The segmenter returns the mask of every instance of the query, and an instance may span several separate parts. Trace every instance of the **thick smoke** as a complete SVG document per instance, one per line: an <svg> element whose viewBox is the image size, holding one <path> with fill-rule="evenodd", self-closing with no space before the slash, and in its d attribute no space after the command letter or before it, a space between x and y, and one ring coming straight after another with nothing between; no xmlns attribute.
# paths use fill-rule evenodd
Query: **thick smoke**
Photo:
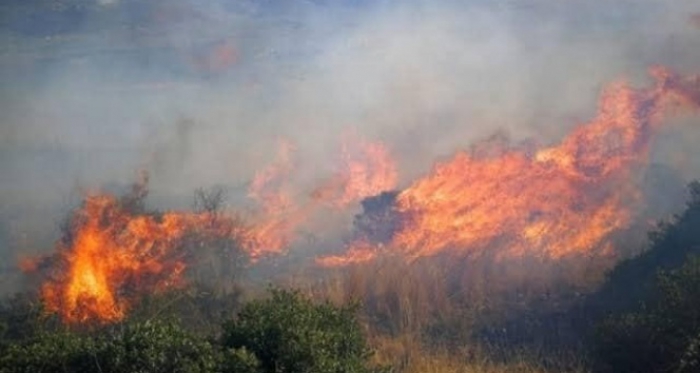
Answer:
<svg viewBox="0 0 700 373"><path fill-rule="evenodd" d="M592 116L599 91L607 82L621 78L644 84L649 65L662 64L686 74L699 71L700 39L695 1L553 1L329 2L207 1L68 0L60 2L8 1L1 6L0 101L0 236L6 267L20 256L48 250L57 235L56 223L85 191L108 187L119 190L141 169L150 171L153 200L167 207L189 206L195 187L224 185L234 206L246 206L246 189L255 172L273 160L280 138L292 142L298 150L293 181L297 190L307 192L335 171L342 132L351 131L369 139L383 141L398 161L400 186L428 170L434 161L500 130L516 140L533 137L542 142L557 141L572 127ZM678 169L681 183L700 174L700 165L693 146L700 140L700 131L684 123L665 133L654 149L654 161Z"/></svg>

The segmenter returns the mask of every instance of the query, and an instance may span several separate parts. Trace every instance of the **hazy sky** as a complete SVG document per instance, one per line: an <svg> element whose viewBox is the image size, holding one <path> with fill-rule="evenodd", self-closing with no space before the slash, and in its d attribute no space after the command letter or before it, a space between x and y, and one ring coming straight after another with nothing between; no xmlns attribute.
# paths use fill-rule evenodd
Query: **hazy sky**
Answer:
<svg viewBox="0 0 700 373"><path fill-rule="evenodd" d="M371 140L383 140L399 162L402 183L428 170L432 162L497 131L505 131L516 140L532 136L542 143L556 141L575 125L594 116L597 97L606 83L620 78L643 85L649 65L662 64L686 73L700 73L700 30L691 19L700 9L695 0L349 1L139 1L133 0L65 1L52 11L44 2L6 1L0 8L0 236L13 251L43 251L35 232L46 232L79 196L78 190L131 182L139 168L150 171L155 198L189 197L194 188L219 184L242 196L253 173L272 159L278 138L289 138L299 148L298 184L308 185L333 172L341 132L351 129ZM664 135L655 152L660 159L670 158L668 149L691 152L700 139L700 131L689 128ZM692 160L684 159L690 177L700 169Z"/></svg>

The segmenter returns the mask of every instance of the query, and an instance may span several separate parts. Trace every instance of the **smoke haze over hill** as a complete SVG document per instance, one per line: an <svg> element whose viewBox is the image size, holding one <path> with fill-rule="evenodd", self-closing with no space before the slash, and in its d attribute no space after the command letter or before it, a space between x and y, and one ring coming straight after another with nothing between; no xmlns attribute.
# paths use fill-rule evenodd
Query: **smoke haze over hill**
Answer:
<svg viewBox="0 0 700 373"><path fill-rule="evenodd" d="M73 1L12 1L1 5L0 34L0 240L7 267L21 256L49 252L58 235L56 223L81 200L81 193L105 188L122 191L141 169L149 172L152 201L162 208L188 208L195 188L222 185L227 191L231 208L244 210L254 205L247 193L256 173L275 161L281 139L294 145L295 153L288 189L293 197L302 199L344 168L343 139L348 135L383 144L396 162L398 190L429 171L434 163L495 133L504 133L514 144L530 139L546 146L560 142L575 126L594 117L599 94L609 82L622 79L636 86L649 86L648 67L660 64L684 76L700 72L700 31L696 26L698 7L694 1L534 1L342 2L310 1L286 3L243 1ZM680 117L660 132L651 149L651 163L678 179L677 186L700 176L700 159L695 146L700 140L697 118ZM313 223L333 236L342 236L360 207L356 200L338 219ZM658 208L667 214L679 200L658 198ZM652 180L648 188L668 187ZM351 157L363 152L350 148Z"/></svg>

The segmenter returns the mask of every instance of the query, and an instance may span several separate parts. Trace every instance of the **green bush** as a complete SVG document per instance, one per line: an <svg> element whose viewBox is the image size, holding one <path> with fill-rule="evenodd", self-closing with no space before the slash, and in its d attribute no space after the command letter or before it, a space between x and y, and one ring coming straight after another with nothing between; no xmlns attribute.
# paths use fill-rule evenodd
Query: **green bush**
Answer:
<svg viewBox="0 0 700 373"><path fill-rule="evenodd" d="M696 181L688 185L689 198L685 210L670 221L660 225L649 237L650 245L649 249L638 256L622 261L609 274L607 280L596 295L590 299L589 311L595 313L624 312L633 310L642 302L656 296L654 282L659 270L672 270L681 267L689 255L700 255L700 198L700 182Z"/></svg>
<svg viewBox="0 0 700 373"><path fill-rule="evenodd" d="M123 325L110 330L102 330L89 335L65 332L45 333L23 343L12 344L0 359L0 373L18 372L36 373L47 372L130 372L134 373L183 372L216 372L219 364L219 357L215 348L208 342L187 333L174 323L158 321L147 322Z"/></svg>
<svg viewBox="0 0 700 373"><path fill-rule="evenodd" d="M226 350L223 354L222 359L222 372L241 373L257 373L261 371L260 360L252 353L244 348L235 349L231 348Z"/></svg>
<svg viewBox="0 0 700 373"><path fill-rule="evenodd" d="M44 310L36 295L28 293L18 293L4 300L0 304L0 354L7 347L14 342L28 339L45 330L57 327L57 320L54 318L48 318L44 317Z"/></svg>
<svg viewBox="0 0 700 373"><path fill-rule="evenodd" d="M636 311L611 316L604 320L598 328L597 339L597 348L602 359L616 372L639 372L643 371L664 372L695 372L699 368L700 326L700 257L691 257L680 269L660 272L655 281L653 291L654 297L646 301Z"/></svg>
<svg viewBox="0 0 700 373"><path fill-rule="evenodd" d="M599 291L590 298L587 307L589 320L597 324L593 347L602 361L616 372L668 371L672 372L691 371L697 368L700 328L700 236L700 181L689 184L689 198L685 210L650 234L650 248L639 256L623 261L614 268Z"/></svg>
<svg viewBox="0 0 700 373"><path fill-rule="evenodd" d="M143 315L120 324L108 326L83 325L73 331L60 331L37 324L36 331L24 335L3 333L0 345L0 373L87 372L110 373L155 373L164 372L201 373L229 372L234 373L369 373L368 360L369 353L364 336L355 316L355 307L336 307L329 303L315 304L295 291L271 290L271 298L247 303L234 320L224 325L222 338L208 338L195 331L189 331L176 322L164 321L169 316L161 314L160 319L143 320ZM20 320L10 311L1 321L14 322ZM21 307L8 309L25 310Z"/></svg>
<svg viewBox="0 0 700 373"><path fill-rule="evenodd" d="M98 348L93 340L65 332L57 332L55 333L41 333L27 343L21 344L17 343L9 346L0 358L0 372L5 373L82 372L99 371L96 355Z"/></svg>
<svg viewBox="0 0 700 373"><path fill-rule="evenodd" d="M127 326L110 337L103 340L98 354L102 372L131 372L135 373L182 372L213 372L217 369L219 357L215 348L208 341L194 336L186 332L179 326L173 322L148 321Z"/></svg>
<svg viewBox="0 0 700 373"><path fill-rule="evenodd" d="M224 325L223 343L227 348L244 349L254 355L259 362L259 372L264 373L291 372L308 373L349 373L370 372L366 362L369 354L360 326L355 317L356 307L345 307L339 308L327 303L317 305L296 292L272 289L270 299L251 302L244 307L235 320Z"/></svg>

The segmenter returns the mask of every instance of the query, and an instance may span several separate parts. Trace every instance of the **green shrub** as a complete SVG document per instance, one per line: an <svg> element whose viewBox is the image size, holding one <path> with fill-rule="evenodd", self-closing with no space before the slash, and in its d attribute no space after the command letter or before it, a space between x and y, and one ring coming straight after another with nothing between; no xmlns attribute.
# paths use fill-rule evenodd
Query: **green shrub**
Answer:
<svg viewBox="0 0 700 373"><path fill-rule="evenodd" d="M598 292L589 301L589 312L595 313L624 312L634 310L641 302L654 297L656 289L654 283L659 270L672 270L681 267L689 255L700 255L700 199L700 182L696 181L689 185L688 189L689 199L683 212L669 221L662 224L649 235L650 246L648 250L637 256L621 262L610 272L606 281Z"/></svg>
<svg viewBox="0 0 700 373"><path fill-rule="evenodd" d="M159 321L148 321L127 326L110 337L103 340L99 353L101 367L103 372L130 372L134 373L183 372L213 372L217 370L219 358L215 347L205 340L194 336L188 333L175 323Z"/></svg>
<svg viewBox="0 0 700 373"><path fill-rule="evenodd" d="M184 328L178 323L158 319L141 321L143 316L112 326L80 326L77 331L47 331L40 328L38 332L6 339L0 352L0 373L88 372L111 373L155 373L164 372L201 373L227 372L234 373L362 373L371 371L368 367L369 352L361 329L355 315L356 307L336 307L329 303L315 304L295 291L271 290L271 298L247 303L236 318L224 325L222 339L208 338ZM5 321L13 321L15 317L10 317Z"/></svg>
<svg viewBox="0 0 700 373"><path fill-rule="evenodd" d="M259 359L251 352L244 348L236 349L232 348L227 350L223 353L222 362L222 372L241 373L259 373L261 368Z"/></svg>
<svg viewBox="0 0 700 373"><path fill-rule="evenodd" d="M244 307L235 320L226 324L224 328L223 342L226 347L236 349L244 349L253 354L259 360L259 372L268 373L284 372L315 373L349 373L370 372L366 362L369 354L360 326L355 316L356 307L336 307L328 303L315 304L297 292L272 289L270 299L251 302Z"/></svg>
<svg viewBox="0 0 700 373"><path fill-rule="evenodd" d="M616 372L638 372L643 371L666 372L688 372L697 371L699 357L700 337L700 257L691 257L680 269L660 272L654 283L653 298L647 300L636 311L611 316L604 320L598 328L597 339L597 346L600 357Z"/></svg>
<svg viewBox="0 0 700 373"><path fill-rule="evenodd" d="M99 371L98 364L96 358L97 347L93 340L64 332L38 334L33 340L24 344L11 344L0 358L0 372L5 373L79 372Z"/></svg>
<svg viewBox="0 0 700 373"><path fill-rule="evenodd" d="M123 325L110 330L101 330L88 335L66 332L43 333L23 343L15 343L9 346L0 359L0 373L82 372L99 372L103 373L120 372L145 373L172 372L216 372L219 366L220 358L216 349L208 342L187 333L174 323L159 321L147 322Z"/></svg>

